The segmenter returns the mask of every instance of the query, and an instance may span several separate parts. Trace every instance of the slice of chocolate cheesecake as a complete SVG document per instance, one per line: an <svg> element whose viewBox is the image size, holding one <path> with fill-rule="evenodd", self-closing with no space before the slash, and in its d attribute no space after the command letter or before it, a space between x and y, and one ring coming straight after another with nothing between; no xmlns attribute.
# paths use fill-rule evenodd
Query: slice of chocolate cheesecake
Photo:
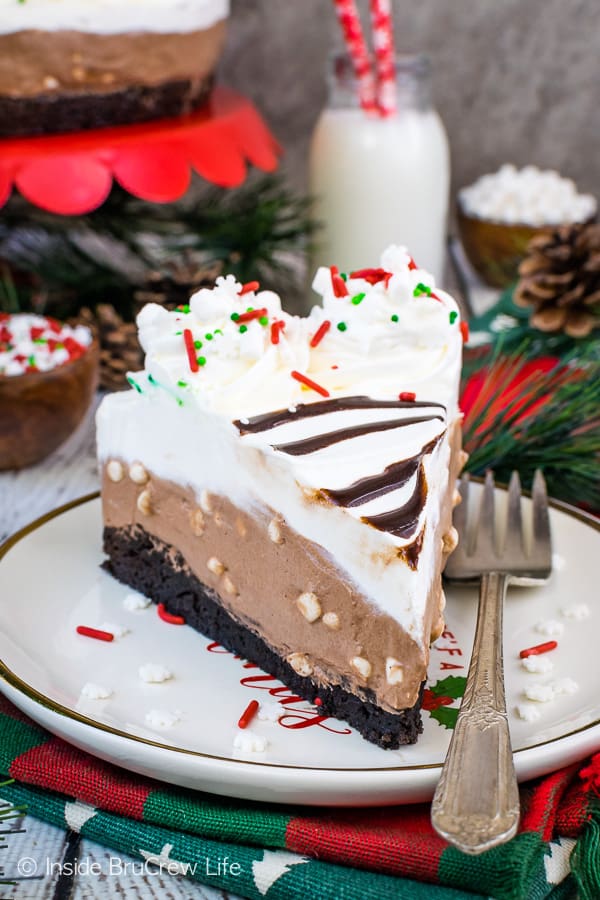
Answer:
<svg viewBox="0 0 600 900"><path fill-rule="evenodd" d="M151 304L138 316L140 338L146 352L146 370L131 376L132 391L106 397L98 413L98 450L103 472L104 543L108 570L205 634L265 669L309 701L318 700L323 712L346 720L367 739L387 749L415 741L421 728L419 709L431 643L443 630L442 567L456 540L451 524L454 482L462 463L460 421L457 402L462 340L457 306L401 248L391 248L383 255L381 268L340 275L335 269L320 269L314 282L324 301L305 318L287 316L275 294L237 283L231 276L194 295L189 306L171 313Z"/></svg>

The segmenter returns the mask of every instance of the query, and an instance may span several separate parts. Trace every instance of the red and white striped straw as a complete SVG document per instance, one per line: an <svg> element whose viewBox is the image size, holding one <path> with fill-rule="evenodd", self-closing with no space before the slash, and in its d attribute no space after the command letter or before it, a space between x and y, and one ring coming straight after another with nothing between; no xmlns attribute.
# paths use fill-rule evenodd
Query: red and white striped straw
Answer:
<svg viewBox="0 0 600 900"><path fill-rule="evenodd" d="M371 21L375 59L375 65L377 85L376 98L379 111L382 116L392 116L396 111L396 91L395 52L393 30L393 25L390 0L370 0Z"/></svg>
<svg viewBox="0 0 600 900"><path fill-rule="evenodd" d="M358 84L360 105L365 111L373 111L377 109L375 82L370 58L363 32L357 8L354 0L333 0L339 22L341 26L348 53L350 57Z"/></svg>

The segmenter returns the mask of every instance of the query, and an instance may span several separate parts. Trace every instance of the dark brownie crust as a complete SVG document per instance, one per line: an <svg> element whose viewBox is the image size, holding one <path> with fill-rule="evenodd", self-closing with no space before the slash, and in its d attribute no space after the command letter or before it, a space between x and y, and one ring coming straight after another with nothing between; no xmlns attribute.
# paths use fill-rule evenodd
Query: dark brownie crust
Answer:
<svg viewBox="0 0 600 900"><path fill-rule="evenodd" d="M109 558L102 566L120 581L143 593L157 603L163 603L170 613L183 616L189 625L229 650L251 661L276 678L297 694L312 703L319 697L323 713L346 721L366 739L385 749L395 749L402 745L415 743L422 730L420 711L424 682L417 702L412 708L393 714L383 710L368 699L359 698L339 685L328 687L315 684L310 677L300 675L259 636L234 619L223 607L216 593L193 574L178 551L150 535L141 527L137 525L126 528L104 528L104 550Z"/></svg>
<svg viewBox="0 0 600 900"><path fill-rule="evenodd" d="M135 86L103 93L42 94L35 97L19 98L0 96L0 137L59 133L144 122L156 119L175 117L191 112L207 100L213 83L213 75L201 79L169 81L155 86Z"/></svg>

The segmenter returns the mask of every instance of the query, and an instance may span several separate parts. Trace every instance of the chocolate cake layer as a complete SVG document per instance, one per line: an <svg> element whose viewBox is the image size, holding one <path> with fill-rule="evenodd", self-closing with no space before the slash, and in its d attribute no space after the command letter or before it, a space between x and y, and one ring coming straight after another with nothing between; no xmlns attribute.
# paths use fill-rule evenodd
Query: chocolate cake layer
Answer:
<svg viewBox="0 0 600 900"><path fill-rule="evenodd" d="M200 81L183 80L152 86L138 86L104 93L61 95L45 94L37 97L17 98L0 96L0 136L38 135L137 123L189 113L207 100L214 78L210 75Z"/></svg>
<svg viewBox="0 0 600 900"><path fill-rule="evenodd" d="M366 688L359 698L343 684L327 686L297 672L258 634L236 620L223 606L217 593L194 575L179 552L145 531L140 525L122 528L106 527L104 531L104 549L109 558L104 566L118 580L152 598L155 603L163 603L170 613L183 616L189 625L223 646L251 661L281 681L289 688L309 702L320 699L322 713L345 720L366 739L385 749L395 749L402 745L414 743L422 729L420 710L423 688L421 684L416 703L410 708L397 713L386 712L376 705L373 694Z"/></svg>

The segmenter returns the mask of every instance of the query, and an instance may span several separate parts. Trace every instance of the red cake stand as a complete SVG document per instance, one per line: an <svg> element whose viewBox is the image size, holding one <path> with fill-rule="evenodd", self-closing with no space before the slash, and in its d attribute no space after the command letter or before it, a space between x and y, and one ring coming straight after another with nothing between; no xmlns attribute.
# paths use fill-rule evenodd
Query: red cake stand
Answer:
<svg viewBox="0 0 600 900"><path fill-rule="evenodd" d="M0 207L5 203L14 187L31 203L52 213L66 215L80 215L94 210L107 198L114 180L130 193L146 201L167 203L179 199L189 187L192 170L218 186L234 187L244 182L248 162L264 171L272 171L277 167L279 146L256 109L249 100L229 89L217 87L205 107L186 117L134 125L52 136L0 139Z"/></svg>

